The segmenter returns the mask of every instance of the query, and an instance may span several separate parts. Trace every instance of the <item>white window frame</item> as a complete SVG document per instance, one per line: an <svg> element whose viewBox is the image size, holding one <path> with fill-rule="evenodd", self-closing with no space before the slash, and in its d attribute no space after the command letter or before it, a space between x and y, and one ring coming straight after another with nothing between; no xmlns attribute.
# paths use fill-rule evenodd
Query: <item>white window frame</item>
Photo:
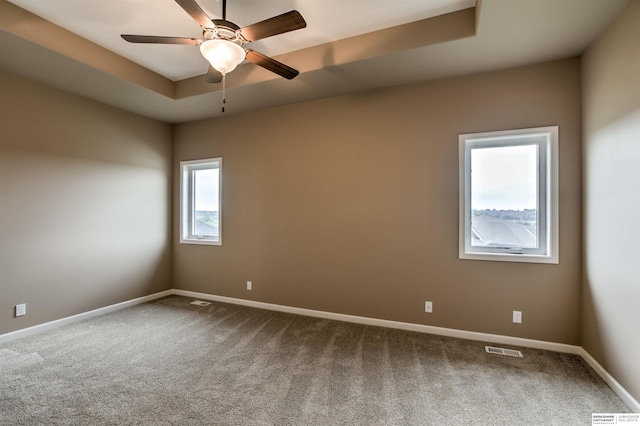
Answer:
<svg viewBox="0 0 640 426"><path fill-rule="evenodd" d="M558 126L466 134L459 135L459 259L559 264L559 232L558 227L559 217L558 194ZM538 211L539 249L532 249L512 247L475 247L471 245L471 150L476 148L502 147L538 144Z"/></svg>
<svg viewBox="0 0 640 426"><path fill-rule="evenodd" d="M180 243L189 244L215 245L222 246L222 204L221 200L222 180L222 157L205 159L184 161L180 161ZM218 204L218 236L201 236L193 233L195 216L195 206L194 191L195 183L193 179L195 170L205 170L208 169L219 169Z"/></svg>

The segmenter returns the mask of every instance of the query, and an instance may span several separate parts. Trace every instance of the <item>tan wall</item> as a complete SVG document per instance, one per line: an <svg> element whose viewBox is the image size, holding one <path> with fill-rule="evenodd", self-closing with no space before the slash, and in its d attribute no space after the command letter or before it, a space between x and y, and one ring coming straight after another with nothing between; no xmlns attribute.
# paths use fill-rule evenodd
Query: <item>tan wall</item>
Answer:
<svg viewBox="0 0 640 426"><path fill-rule="evenodd" d="M5 333L171 288L170 241L170 182L171 126L125 112L14 76L0 72L0 334ZM26 302L28 315L14 319L14 305Z"/></svg>
<svg viewBox="0 0 640 426"><path fill-rule="evenodd" d="M584 275L583 302L582 345L636 400L640 401L640 243L640 27L640 1L631 1L628 7L587 51L583 59L584 159L585 270Z"/></svg>
<svg viewBox="0 0 640 426"><path fill-rule="evenodd" d="M174 126L174 176L178 176L178 161L223 156L223 245L219 247L178 244L178 181L174 181L174 288L313 309L579 345L581 245L580 67L577 58L498 72L437 81L298 104ZM458 260L458 134L559 124L560 128L560 265L551 265ZM511 323L512 310L523 310L524 322L520 325ZM434 314L424 314L424 300L434 301ZM253 280L254 291L246 291L246 280Z"/></svg>

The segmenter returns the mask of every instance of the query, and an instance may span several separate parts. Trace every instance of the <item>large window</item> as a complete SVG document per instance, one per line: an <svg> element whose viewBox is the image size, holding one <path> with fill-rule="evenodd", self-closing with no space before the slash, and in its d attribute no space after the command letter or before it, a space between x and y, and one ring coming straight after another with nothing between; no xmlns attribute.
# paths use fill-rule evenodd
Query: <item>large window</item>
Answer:
<svg viewBox="0 0 640 426"><path fill-rule="evenodd" d="M221 181L222 159L218 158L200 160L184 161L180 163L181 171L181 239L181 243L221 245L221 190Z"/></svg>
<svg viewBox="0 0 640 426"><path fill-rule="evenodd" d="M464 259L548 263L558 263L558 192L557 161L558 127L549 127L459 135L460 166L460 221L459 258Z"/></svg>

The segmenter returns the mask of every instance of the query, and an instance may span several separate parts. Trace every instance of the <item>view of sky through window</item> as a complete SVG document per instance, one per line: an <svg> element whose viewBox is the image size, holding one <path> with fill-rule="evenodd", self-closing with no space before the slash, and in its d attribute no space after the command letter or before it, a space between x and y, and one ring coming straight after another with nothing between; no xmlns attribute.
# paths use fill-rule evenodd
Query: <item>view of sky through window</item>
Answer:
<svg viewBox="0 0 640 426"><path fill-rule="evenodd" d="M471 190L471 196L472 210L485 210L489 209L502 210L514 210L537 209L537 145L514 146L485 148L478 148L471 150L472 185Z"/></svg>
<svg viewBox="0 0 640 426"><path fill-rule="evenodd" d="M195 211L218 211L219 209L218 201L219 175L219 168L212 168L214 169L195 170Z"/></svg>

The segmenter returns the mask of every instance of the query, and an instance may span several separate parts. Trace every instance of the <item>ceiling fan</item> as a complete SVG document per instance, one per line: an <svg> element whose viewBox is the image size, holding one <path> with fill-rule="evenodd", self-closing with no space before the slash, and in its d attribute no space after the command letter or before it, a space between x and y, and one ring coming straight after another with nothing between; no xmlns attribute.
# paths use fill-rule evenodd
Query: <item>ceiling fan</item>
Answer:
<svg viewBox="0 0 640 426"><path fill-rule="evenodd" d="M298 11L294 10L253 24L242 28L232 22L226 20L226 0L222 0L222 20L211 19L194 0L175 0L203 29L203 39L180 37L141 35L121 34L122 39L132 43L177 44L199 45L202 54L210 63L206 77L206 81L210 83L224 82L224 76L233 69L245 59L259 66L288 79L293 79L299 74L297 70L259 52L242 46L247 43L306 27L306 22Z"/></svg>

